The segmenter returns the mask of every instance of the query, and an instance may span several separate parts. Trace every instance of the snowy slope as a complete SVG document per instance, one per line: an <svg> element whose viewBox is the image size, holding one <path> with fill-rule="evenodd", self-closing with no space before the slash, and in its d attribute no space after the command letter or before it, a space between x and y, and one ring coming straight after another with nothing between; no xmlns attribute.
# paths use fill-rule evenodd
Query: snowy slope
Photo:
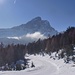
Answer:
<svg viewBox="0 0 75 75"><path fill-rule="evenodd" d="M4 71L2 72L1 70L0 75L75 75L75 67L72 67L73 64L65 64L62 59L60 60L53 60L52 58L50 59L51 58L47 55L43 56L45 57L39 55L33 56L35 55L32 55L28 57L27 58L31 59L30 63L33 61L35 65L35 68L30 68L20 71Z"/></svg>

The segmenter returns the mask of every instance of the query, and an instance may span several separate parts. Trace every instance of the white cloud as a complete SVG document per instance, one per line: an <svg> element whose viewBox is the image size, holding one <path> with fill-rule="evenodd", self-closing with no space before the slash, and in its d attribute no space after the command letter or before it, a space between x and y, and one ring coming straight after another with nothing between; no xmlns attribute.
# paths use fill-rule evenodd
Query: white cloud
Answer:
<svg viewBox="0 0 75 75"><path fill-rule="evenodd" d="M27 38L36 39L40 39L38 38L42 39L45 39L47 37L45 36L39 32L37 32L30 34L29 32L26 36Z"/></svg>
<svg viewBox="0 0 75 75"><path fill-rule="evenodd" d="M9 39L14 39L19 40L21 38L19 37L6 37Z"/></svg>
<svg viewBox="0 0 75 75"><path fill-rule="evenodd" d="M25 35L18 37L17 36L11 37L6 37L9 39L14 39L28 43L30 42L37 41L39 39L43 39L48 38L39 32L34 32L36 33L30 33L32 34L29 33Z"/></svg>

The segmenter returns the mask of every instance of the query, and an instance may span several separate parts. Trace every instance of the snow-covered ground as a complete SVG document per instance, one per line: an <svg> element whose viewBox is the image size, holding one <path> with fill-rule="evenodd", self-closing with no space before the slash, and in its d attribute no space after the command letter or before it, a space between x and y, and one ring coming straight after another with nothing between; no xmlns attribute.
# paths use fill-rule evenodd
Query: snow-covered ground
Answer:
<svg viewBox="0 0 75 75"><path fill-rule="evenodd" d="M54 60L47 55L43 56L38 55L34 56L35 55L30 55L27 57L26 58L32 59L28 62L30 62L29 64L29 68L26 69L21 71L0 71L0 75L75 75L75 67L72 66L75 64L70 63L72 64L68 63L70 64L65 64L63 60L64 59L56 60L58 59ZM34 63L35 67L34 68L30 68L31 64L32 61Z"/></svg>

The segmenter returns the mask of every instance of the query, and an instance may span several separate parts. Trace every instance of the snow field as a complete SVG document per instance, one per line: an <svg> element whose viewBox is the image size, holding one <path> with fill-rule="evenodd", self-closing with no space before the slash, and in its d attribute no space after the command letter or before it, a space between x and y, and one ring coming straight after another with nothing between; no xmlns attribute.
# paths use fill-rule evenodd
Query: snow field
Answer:
<svg viewBox="0 0 75 75"><path fill-rule="evenodd" d="M54 59L49 57L51 56L47 55L43 56L38 55L34 56L35 55L30 55L27 57L26 58L30 59L29 64L29 68L25 69L26 70L16 71L2 71L4 72L0 71L0 75L75 75L75 67L72 66L75 65L71 63L67 64L64 63L63 59L57 60L59 59L53 60ZM31 62L33 62L35 66L34 68L31 68Z"/></svg>

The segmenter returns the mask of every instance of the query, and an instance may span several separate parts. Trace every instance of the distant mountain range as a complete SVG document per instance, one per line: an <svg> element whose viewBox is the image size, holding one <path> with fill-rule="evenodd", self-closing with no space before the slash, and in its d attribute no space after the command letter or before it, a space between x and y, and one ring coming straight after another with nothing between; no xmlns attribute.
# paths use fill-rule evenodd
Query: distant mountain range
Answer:
<svg viewBox="0 0 75 75"><path fill-rule="evenodd" d="M19 26L16 26L11 28L8 28L8 29L0 29L0 42L7 43L7 42L10 43L11 42L11 43L15 43L16 41L18 44L20 41L22 43L28 42L24 39L24 36L28 35L28 34L35 34L37 31L39 35L46 36L47 38L48 36L53 36L53 35L56 35L58 32L53 27L51 27L50 23L46 20L42 20L41 17L37 17L26 23L26 24L23 24ZM12 41L12 40L14 40ZM13 41L15 41L13 42ZM32 36L33 36L33 35ZM39 37L40 38L40 37ZM22 39L23 38L23 39ZM30 40L30 39L29 39ZM9 42L10 41L10 42ZM18 41L18 42L17 41Z"/></svg>

